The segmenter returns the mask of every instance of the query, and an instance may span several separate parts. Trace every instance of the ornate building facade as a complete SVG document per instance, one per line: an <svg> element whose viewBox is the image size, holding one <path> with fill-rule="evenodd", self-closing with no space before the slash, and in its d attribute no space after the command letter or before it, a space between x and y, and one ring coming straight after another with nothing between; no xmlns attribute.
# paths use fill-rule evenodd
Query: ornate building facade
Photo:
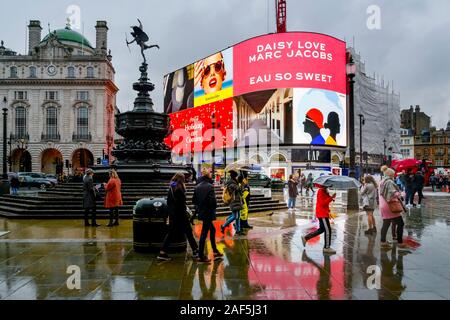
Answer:
<svg viewBox="0 0 450 320"><path fill-rule="evenodd" d="M82 35L74 30L68 25L63 29L54 30L41 39L41 21L31 20L28 26L29 34L28 55L19 55L4 46L3 40L0 47L0 105L8 109L8 155L10 162L9 171L30 171L57 174L68 165L73 173L83 170L101 158L111 159L111 152L114 145L114 118L116 107L116 94L118 89L114 82L115 71L111 62L112 58L107 45L107 35L108 29L106 21L97 21L95 47Z"/></svg>

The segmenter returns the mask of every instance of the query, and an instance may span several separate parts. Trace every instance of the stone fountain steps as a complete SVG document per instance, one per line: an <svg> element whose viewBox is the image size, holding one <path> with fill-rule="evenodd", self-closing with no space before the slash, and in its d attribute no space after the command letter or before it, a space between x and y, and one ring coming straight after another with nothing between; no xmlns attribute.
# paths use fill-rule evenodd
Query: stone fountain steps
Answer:
<svg viewBox="0 0 450 320"><path fill-rule="evenodd" d="M53 219L62 219L66 218L79 219L83 217L82 200L82 188L81 183L70 183L61 185L43 192L39 192L37 196L15 196L5 195L0 197L0 216L12 218ZM167 183L135 183L123 184L122 192L124 205L120 209L121 218L131 218L134 204L140 199L154 197L165 197L167 194ZM286 208L286 204L260 195L252 195L250 212L255 212L277 210ZM220 186L215 186L216 197L218 204L217 215L226 215L230 214L230 208L223 203L221 197L222 191ZM103 218L108 217L108 210L103 207L103 202L98 200L97 205L98 216ZM194 184L187 184L187 192L188 206L194 209L191 201L193 193Z"/></svg>

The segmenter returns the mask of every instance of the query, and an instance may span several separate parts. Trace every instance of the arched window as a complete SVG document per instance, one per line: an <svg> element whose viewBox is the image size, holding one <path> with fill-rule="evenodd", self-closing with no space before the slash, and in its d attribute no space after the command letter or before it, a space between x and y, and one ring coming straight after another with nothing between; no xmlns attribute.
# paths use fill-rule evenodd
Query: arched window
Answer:
<svg viewBox="0 0 450 320"><path fill-rule="evenodd" d="M94 76L94 68L90 66L91 67L87 67L87 77L89 78L93 78Z"/></svg>
<svg viewBox="0 0 450 320"><path fill-rule="evenodd" d="M75 68L73 66L69 66L71 67L68 67L68 77L71 78L75 78Z"/></svg>
<svg viewBox="0 0 450 320"><path fill-rule="evenodd" d="M19 139L24 139L26 135L26 111L25 107L21 106L19 106L15 108L15 130L16 138Z"/></svg>
<svg viewBox="0 0 450 320"><path fill-rule="evenodd" d="M15 66L11 66L10 69L10 77L12 78L16 78L17 76L17 67Z"/></svg>
<svg viewBox="0 0 450 320"><path fill-rule="evenodd" d="M56 138L58 134L57 125L57 109L55 106L51 106L46 108L46 135L50 138Z"/></svg>
<svg viewBox="0 0 450 320"><path fill-rule="evenodd" d="M88 123L88 118L89 116L87 107L83 106L84 107L79 107L77 110L77 135L81 137L87 137L89 132Z"/></svg>
<svg viewBox="0 0 450 320"><path fill-rule="evenodd" d="M29 77L32 78L36 78L36 67L34 66L30 66L29 69Z"/></svg>

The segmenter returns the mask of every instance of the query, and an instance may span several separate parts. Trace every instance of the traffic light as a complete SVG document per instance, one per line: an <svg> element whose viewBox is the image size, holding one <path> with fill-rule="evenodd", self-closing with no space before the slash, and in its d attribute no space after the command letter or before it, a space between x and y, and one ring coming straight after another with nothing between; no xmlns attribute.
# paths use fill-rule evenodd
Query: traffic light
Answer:
<svg viewBox="0 0 450 320"><path fill-rule="evenodd" d="M103 160L99 157L98 159L97 157L97 164L100 165L101 164L101 160Z"/></svg>

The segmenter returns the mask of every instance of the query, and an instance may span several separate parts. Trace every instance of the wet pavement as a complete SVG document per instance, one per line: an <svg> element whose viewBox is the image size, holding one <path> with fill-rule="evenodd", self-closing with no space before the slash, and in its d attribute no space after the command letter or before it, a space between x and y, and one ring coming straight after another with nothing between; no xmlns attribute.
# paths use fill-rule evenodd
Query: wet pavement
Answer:
<svg viewBox="0 0 450 320"><path fill-rule="evenodd" d="M333 224L332 246L338 253L330 256L322 254L323 240L318 238L309 242L305 250L301 242L301 235L317 227L317 223L313 221L312 198L304 197L298 199L296 212L279 211L272 213L251 214L249 222L255 227L244 236L235 236L232 228L227 228L222 235L219 226L223 221L216 221L218 249L225 254L223 259L210 264L199 264L192 259L190 252L171 255L172 261L158 262L155 254L135 253L132 248L132 220L122 220L120 227L108 228L102 219L100 228L84 228L81 221L61 220L14 220L0 219L0 230L10 232L0 237L0 299L7 299L204 299L253 299L257 300L296 299L371 299L450 299L450 256L448 246L450 242L450 196L439 193L427 193L422 208L410 210L405 216L405 240L409 250L401 251L394 245L391 250L380 249L380 236L366 236L363 231L367 228L365 214L361 212L347 213L340 199L331 210L337 214ZM80 289L69 289L67 268L72 265L79 266L81 273ZM199 222L194 229L197 240L202 226ZM381 229L380 213L376 210L377 226ZM212 258L210 243L206 248Z"/></svg>

